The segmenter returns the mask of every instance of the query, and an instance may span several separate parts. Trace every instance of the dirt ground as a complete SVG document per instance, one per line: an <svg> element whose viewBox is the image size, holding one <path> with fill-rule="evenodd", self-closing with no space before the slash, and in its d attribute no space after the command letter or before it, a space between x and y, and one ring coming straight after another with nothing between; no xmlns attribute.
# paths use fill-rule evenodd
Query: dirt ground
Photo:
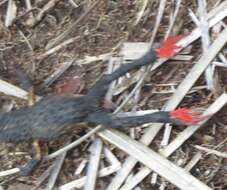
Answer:
<svg viewBox="0 0 227 190"><path fill-rule="evenodd" d="M7 8L7 2L0 1L0 79L4 80L26 89L29 85L24 81L23 76L30 76L35 89L35 93L44 96L48 94L70 92L84 94L87 90L101 75L106 70L107 62L94 62L87 64L74 64L50 86L43 86L43 82L49 76L63 63L69 61L73 58L82 59L86 56L95 56L111 52L118 53L121 46L125 41L136 42L150 42L159 4L158 1L150 1L142 18L137 25L134 25L140 6L139 1L129 0L115 0L109 1L99 0L92 10L77 24L73 25L90 7L95 1L88 0L80 1L75 0L79 7L73 6L68 0L56 1L56 5L46 12L40 21L35 20L44 6L47 4L47 0L32 1L33 8L28 12L24 1L16 1L17 15L12 25L6 29L4 25ZM142 89L137 109L160 109L172 93L160 93L169 90L169 86L160 84L180 83L201 53L201 46L199 40L193 44L190 54L194 56L193 60L181 62L173 60L166 63L148 77ZM218 146L217 150L221 152L227 152L227 108L225 107L188 140L169 160L176 161L181 157L183 166L198 152L193 145L204 145L211 148ZM203 153L203 157L191 171L194 176L214 189L221 190L227 189L227 160L212 154ZM204 110L226 89L227 77L225 68L219 66L216 71L219 89L213 93L205 89L198 90L187 95L180 106ZM7 144L0 144L0 171L5 170L25 164L30 158L31 142L17 145ZM74 173L80 162L89 156L88 147L91 142L87 141L72 151L68 153L57 181L57 186L75 179ZM48 167L52 163L44 163L35 171L34 175L27 177L9 176L0 178L0 184L5 190L20 189L32 189L35 185L38 178ZM183 0L172 34L173 35L190 32L195 27L188 15L188 7L196 13L196 2ZM62 41L63 43L72 38L72 42L47 56L47 45L72 26L71 31ZM161 43L169 22L169 16L172 6L169 0L154 43ZM16 98L1 94L1 110L8 104L13 104L13 109L18 109L27 103ZM48 143L49 153L65 144L65 137L56 141ZM110 182L114 175L111 175L99 180L98 189L105 189L106 185ZM150 182L152 176L148 176L140 185L141 189L149 189L153 188ZM114 102L118 103L129 93L130 88L114 98ZM67 136L68 140L82 136L88 129L83 129L78 133ZM159 135L151 145L152 149L157 150L162 137ZM127 155L114 148L114 153L120 160ZM184 128L173 128L173 138ZM195 86L200 86L206 84L202 76ZM214 5L216 1L208 1L209 11ZM132 110L132 102L126 105L124 110ZM168 184L166 190L177 188ZM157 190L162 181L160 178L157 183ZM22 72L22 79L18 73ZM34 20L36 25L31 26ZM138 131L137 138L141 135Z"/></svg>

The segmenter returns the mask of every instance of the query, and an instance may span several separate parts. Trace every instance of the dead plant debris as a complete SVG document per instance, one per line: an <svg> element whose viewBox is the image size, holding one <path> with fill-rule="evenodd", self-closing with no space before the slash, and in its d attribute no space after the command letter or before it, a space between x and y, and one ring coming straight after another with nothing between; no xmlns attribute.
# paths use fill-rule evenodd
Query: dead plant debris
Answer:
<svg viewBox="0 0 227 190"><path fill-rule="evenodd" d="M106 189L110 190L149 189L154 188L170 190L179 188L183 189L198 190L212 189L216 190L227 189L227 163L226 159L227 149L227 97L226 93L227 71L226 47L227 35L226 21L227 11L227 1L214 0L194 1L178 0L174 1L166 0L159 1L113 0L108 1L100 0L63 0L44 0L32 1L0 0L0 92L1 110L7 111L25 106L28 93L23 81L27 78L31 79L37 99L52 93L85 93L90 86L105 72L111 72L123 63L136 58L151 45L155 47L168 37L183 34L179 44L184 49L172 60L159 60L154 67L142 70L120 79L110 86L107 101L114 101L114 106L118 111L123 110L124 114L143 114L143 110L151 111L159 109L170 110L180 107L189 107L210 115L210 120L198 126L180 127L165 126L158 124L149 124L137 129L121 132L109 130L97 132L98 128L74 144L78 146L65 153L65 147L60 150L61 155L55 160L46 162L31 176L27 177L16 176L17 168L29 160L30 143L26 143L15 145L0 143L0 150L0 189L8 190L13 189L81 189L85 184L85 189ZM58 150L68 142L76 140L89 132L87 125L69 135L48 143L47 152L50 154ZM89 176L91 180L85 177Z"/></svg>

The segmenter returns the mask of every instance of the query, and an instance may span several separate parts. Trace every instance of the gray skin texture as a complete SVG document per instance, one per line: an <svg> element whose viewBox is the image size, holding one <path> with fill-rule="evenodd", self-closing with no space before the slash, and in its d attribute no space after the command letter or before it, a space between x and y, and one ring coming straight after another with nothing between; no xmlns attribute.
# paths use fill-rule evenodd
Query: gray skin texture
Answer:
<svg viewBox="0 0 227 190"><path fill-rule="evenodd" d="M171 119L168 112L159 112L142 116L120 118L115 116L110 113L106 109L99 106L107 91L109 84L113 81L124 75L128 72L149 64L153 64L156 59L156 53L154 50L150 49L145 55L131 63L122 66L111 74L102 76L92 88L88 91L87 95L76 97L73 95L51 95L43 98L38 102L32 106L13 111L6 113L0 113L0 142L8 142L15 143L37 139L48 141L56 138L67 132L78 123L85 122L95 124L101 124L107 127L115 128L128 127L134 127L141 124L153 122L172 123L179 124L179 122Z"/></svg>

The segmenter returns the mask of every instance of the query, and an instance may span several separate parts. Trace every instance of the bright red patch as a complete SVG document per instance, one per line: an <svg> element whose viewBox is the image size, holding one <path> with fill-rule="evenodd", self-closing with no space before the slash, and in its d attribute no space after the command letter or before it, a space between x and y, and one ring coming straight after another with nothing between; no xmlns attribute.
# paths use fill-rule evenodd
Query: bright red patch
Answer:
<svg viewBox="0 0 227 190"><path fill-rule="evenodd" d="M190 109L184 108L180 108L176 110L171 112L170 113L171 118L179 121L185 124L189 125L198 124L198 123L208 117L206 116L202 116L201 113L193 111Z"/></svg>
<svg viewBox="0 0 227 190"><path fill-rule="evenodd" d="M176 53L182 48L179 46L175 44L184 37L186 36L184 35L177 35L179 36L170 37L165 41L161 47L156 49L156 51L158 54L160 58L170 58L176 55Z"/></svg>

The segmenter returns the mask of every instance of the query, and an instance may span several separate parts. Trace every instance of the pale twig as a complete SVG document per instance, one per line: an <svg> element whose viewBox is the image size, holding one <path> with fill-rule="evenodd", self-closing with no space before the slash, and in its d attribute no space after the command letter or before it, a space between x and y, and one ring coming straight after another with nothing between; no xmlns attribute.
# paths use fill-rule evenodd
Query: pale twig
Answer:
<svg viewBox="0 0 227 190"><path fill-rule="evenodd" d="M101 129L103 127L100 125L98 126L87 133L83 136L79 138L79 139L68 145L49 155L44 158L46 160L52 159L65 152L66 152L71 149L77 146L84 141L90 137L95 133Z"/></svg>
<svg viewBox="0 0 227 190"><path fill-rule="evenodd" d="M118 169L116 168L120 168L121 164L120 162L114 154L106 147L104 147L104 154L107 160L114 169L115 167L115 171ZM103 169L103 175L105 176L109 175L109 172L106 172L109 170L104 171Z"/></svg>
<svg viewBox="0 0 227 190"><path fill-rule="evenodd" d="M172 16L168 17L170 18L170 22L169 23L168 28L165 35L164 40L166 40L170 34L174 25L175 21L179 11L181 3L182 0L177 0L176 3L176 7L174 11ZM174 0L173 2L175 2Z"/></svg>
<svg viewBox="0 0 227 190"><path fill-rule="evenodd" d="M150 45L152 45L156 36L156 34L158 30L158 28L161 22L162 16L163 18L164 11L166 4L166 0L160 0L159 5L158 12L157 14L155 23L154 28L152 34L151 40L150 41Z"/></svg>
<svg viewBox="0 0 227 190"><path fill-rule="evenodd" d="M73 37L75 38L71 38L63 42L55 47L54 47L50 49L44 53L38 56L37 59L44 59L54 53L55 53L61 49L74 42L78 39L80 38L78 37Z"/></svg>
<svg viewBox="0 0 227 190"><path fill-rule="evenodd" d="M32 7L31 0L25 0L26 8L27 8L27 12L29 12L29 20L30 18L29 22L30 20L33 24L34 20L34 16L32 12L31 13Z"/></svg>
<svg viewBox="0 0 227 190"><path fill-rule="evenodd" d="M98 170L101 157L101 153L103 145L102 141L98 138L96 138L92 144L90 148L90 157L87 170L87 175L85 184L84 189L85 190L94 190L96 185L96 181L98 174Z"/></svg>
<svg viewBox="0 0 227 190"><path fill-rule="evenodd" d="M8 0L8 4L7 9L5 20L5 26L7 27L11 26L13 22L16 17L17 12L17 8L16 4L14 0Z"/></svg>
<svg viewBox="0 0 227 190"><path fill-rule="evenodd" d="M49 0L47 4L45 4L45 5L40 11L36 17L32 20L31 21L29 24L29 26L33 27L34 26L42 20L43 18L47 13L49 11L53 8L55 7L55 5L61 0L50 0L50 2Z"/></svg>
<svg viewBox="0 0 227 190"><path fill-rule="evenodd" d="M149 44L145 43L138 42L140 43L124 43L123 47L120 53L123 57L123 59L128 61L129 60L133 60L138 58L142 56L149 48ZM124 100L118 107L115 111L114 114L118 113L132 96L137 93L138 94L140 88L146 75L147 74L141 73L139 77L136 77L141 79L137 82L136 86L130 94ZM130 85L135 82L135 80L131 80L131 83L128 85ZM123 89L125 89L127 88L125 85ZM122 91L122 87L120 90L121 91ZM114 93L115 95L117 94L115 93ZM119 93L119 89L118 92Z"/></svg>
<svg viewBox="0 0 227 190"><path fill-rule="evenodd" d="M148 0L143 0L142 3L143 3L140 10L137 14L137 16L135 22L132 24L135 26L138 24L142 17L147 6L148 2ZM137 1L140 3L142 2Z"/></svg>
<svg viewBox="0 0 227 190"><path fill-rule="evenodd" d="M144 176L147 176L147 172L150 171L150 168L146 168L148 169L141 171L143 172L138 172L134 175L132 175L130 179L126 180L125 184L118 190L123 190L134 189L144 178Z"/></svg>
<svg viewBox="0 0 227 190"><path fill-rule="evenodd" d="M0 171L0 177L1 177L9 175L15 174L21 171L20 170L19 168L13 168L8 170L2 171Z"/></svg>
<svg viewBox="0 0 227 190"><path fill-rule="evenodd" d="M218 58L219 56L219 58L223 63L227 65L227 61L226 57L222 54L224 53L219 53Z"/></svg>
<svg viewBox="0 0 227 190"><path fill-rule="evenodd" d="M80 175L84 169L88 161L87 159L83 159L81 163L80 163L78 167L74 173L74 175Z"/></svg>
<svg viewBox="0 0 227 190"><path fill-rule="evenodd" d="M207 16L209 20L209 27L211 27L218 23L219 22L227 16L227 2L225 1L222 3L216 8L210 11ZM183 47L182 48L186 47L187 46L197 39L201 36L201 31L197 28L191 32L190 35L187 36L183 39L179 41L180 42L176 44Z"/></svg>
<svg viewBox="0 0 227 190"><path fill-rule="evenodd" d="M152 94L170 94L174 93L176 89L174 88L170 90L155 91L152 92ZM196 92L200 90L206 89L206 86L204 85L202 86L198 86L191 89L188 93L188 95Z"/></svg>
<svg viewBox="0 0 227 190"><path fill-rule="evenodd" d="M25 0L25 3L28 11L32 9L31 1L29 0Z"/></svg>
<svg viewBox="0 0 227 190"><path fill-rule="evenodd" d="M164 134L160 144L161 146L165 146L169 143L172 127L172 125L170 124L166 124L165 127Z"/></svg>
<svg viewBox="0 0 227 190"><path fill-rule="evenodd" d="M59 190L69 190L75 188L82 188L84 186L86 178L86 176L85 176L81 178L70 182L59 187ZM99 177L104 177L109 175L115 172L120 169L120 165L111 165L109 166L108 166L104 168L102 168L99 172Z"/></svg>
<svg viewBox="0 0 227 190"><path fill-rule="evenodd" d="M125 42L122 47L120 52L120 56L124 57L123 58L123 62L124 62L137 59L141 57L149 50L150 46L150 44L145 42Z"/></svg>
<svg viewBox="0 0 227 190"><path fill-rule="evenodd" d="M14 85L0 79L0 92L10 96L12 96L26 100L28 97L28 92ZM36 99L40 99L40 97L36 96Z"/></svg>
<svg viewBox="0 0 227 190"><path fill-rule="evenodd" d="M208 154L213 154L219 157L226 159L227 157L227 152L222 152L212 149L211 149L197 145L194 146L194 147L199 150L206 152Z"/></svg>
<svg viewBox="0 0 227 190"><path fill-rule="evenodd" d="M52 165L48 167L49 168L45 170L38 178L37 180L36 178L35 187L31 189L34 190L38 189L41 184L48 178L54 166L54 164L52 164Z"/></svg>
<svg viewBox="0 0 227 190"><path fill-rule="evenodd" d="M201 38L203 53L206 54L208 50L210 44L209 33L209 27L207 17L207 10L206 12L207 5L206 0L198 0L198 10L200 19L199 26L198 26L201 31ZM209 65L206 70L205 73L205 77L207 85L207 88L210 90L214 90L214 67L211 65Z"/></svg>
<svg viewBox="0 0 227 190"><path fill-rule="evenodd" d="M22 37L25 41L32 53L34 52L33 49L32 45L31 44L28 39L20 29L19 32Z"/></svg>
<svg viewBox="0 0 227 190"><path fill-rule="evenodd" d="M227 68L227 64L222 62L214 61L211 63L215 66Z"/></svg>
<svg viewBox="0 0 227 190"><path fill-rule="evenodd" d="M107 73L109 74L113 72L113 70L114 70L118 67L120 62L120 58L115 57L111 57L109 60L108 64L108 68ZM110 85L106 95L105 98L106 100L111 102L112 100L112 98L114 91L116 83L116 81L113 81Z"/></svg>
<svg viewBox="0 0 227 190"><path fill-rule="evenodd" d="M102 61L100 60L104 61L108 61L106 60L110 59L111 55L111 53L106 53L108 54L103 54L96 56L85 56L85 58L81 59L79 59L74 63L80 65L84 65L89 64L96 61Z"/></svg>
<svg viewBox="0 0 227 190"><path fill-rule="evenodd" d="M74 0L69 0L70 3L76 8L80 7L79 6L79 5L74 2Z"/></svg>
<svg viewBox="0 0 227 190"><path fill-rule="evenodd" d="M133 43L124 43L123 47L121 50L120 54L121 54L123 58L123 62L126 62L130 60L134 60L137 59L143 55L144 55L144 53L148 51L149 47L149 43L135 42ZM144 67L140 70L143 72L140 72L132 77L130 78L130 82L125 85L119 89L116 90L114 94L115 95L117 95L119 93L120 93L125 90L134 83L139 79L137 78L141 78L141 76L143 76L146 71ZM134 106L133 106L132 110L135 111L137 106L136 106L140 96L141 84L143 83L140 83L140 84L133 95L134 95L133 102ZM130 136L133 137L136 129L132 128L130 130ZM125 100L118 108L118 110L120 106L124 105ZM129 98L130 96L126 97ZM149 71L149 68L148 69Z"/></svg>
<svg viewBox="0 0 227 190"><path fill-rule="evenodd" d="M42 88L46 88L48 87L62 75L75 61L75 59L71 59L73 60L67 62L63 62L60 66L61 67L59 67L46 79L44 81L40 86L41 90Z"/></svg>
<svg viewBox="0 0 227 190"><path fill-rule="evenodd" d="M0 6L7 2L9 0L3 0L0 2Z"/></svg>
<svg viewBox="0 0 227 190"><path fill-rule="evenodd" d="M210 188L191 175L190 175L182 169L172 163L163 157L153 151L149 148L142 144L132 139L126 135L120 132L113 130L105 130L103 131L98 133L101 137L113 144L144 164L148 167L153 170L173 184L175 185L179 188L185 190L190 190L194 189L201 190L209 189L210 190Z"/></svg>
<svg viewBox="0 0 227 190"><path fill-rule="evenodd" d="M198 6L200 21L199 26L198 26L201 31L201 38L203 51L205 54L208 50L210 44L209 33L209 24L207 18L207 10L206 12L207 5L206 0L198 0L197 3L198 1Z"/></svg>
<svg viewBox="0 0 227 190"><path fill-rule="evenodd" d="M201 152L197 152L193 157L184 168L186 171L190 171L199 161L202 157L202 156Z"/></svg>
<svg viewBox="0 0 227 190"><path fill-rule="evenodd" d="M110 150L105 147L104 148L104 154L106 158L108 163L110 163L110 166L105 167L100 170L98 176L100 177L104 177L109 175L115 172L120 169L121 164L113 154ZM59 187L60 190L69 190L75 188L82 188L84 186L86 178L86 176L85 176L81 178L70 182Z"/></svg>
<svg viewBox="0 0 227 190"><path fill-rule="evenodd" d="M130 93L123 101L117 108L114 113L116 113L120 112L123 107L129 100L136 92L140 87L142 84L145 78L146 74L142 75L142 79L141 77L140 79L137 83L136 85ZM145 72L148 73L148 72L149 71Z"/></svg>
<svg viewBox="0 0 227 190"><path fill-rule="evenodd" d="M65 153L61 154L54 163L53 168L51 172L51 174L46 187L45 186L45 190L51 190L53 189L56 182L57 178L59 174L65 158L67 153L66 151Z"/></svg>
<svg viewBox="0 0 227 190"><path fill-rule="evenodd" d="M200 24L200 22L194 12L190 9L187 11L189 11L189 15L194 23L195 23L198 28ZM201 30L200 31L201 33Z"/></svg>
<svg viewBox="0 0 227 190"><path fill-rule="evenodd" d="M190 55L176 55L178 56L174 56L174 57L170 59L172 60L185 61L191 61L192 60L194 56ZM180 64L185 64L182 62L180 62Z"/></svg>

